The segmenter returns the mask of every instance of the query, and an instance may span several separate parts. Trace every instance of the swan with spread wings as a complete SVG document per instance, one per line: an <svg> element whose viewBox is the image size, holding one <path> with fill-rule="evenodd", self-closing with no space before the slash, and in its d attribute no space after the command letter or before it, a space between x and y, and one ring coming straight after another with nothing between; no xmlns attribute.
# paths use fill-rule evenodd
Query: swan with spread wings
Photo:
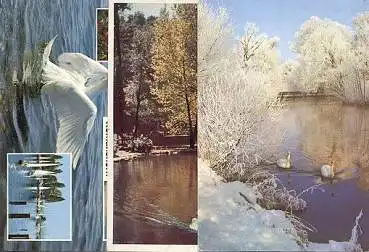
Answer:
<svg viewBox="0 0 369 252"><path fill-rule="evenodd" d="M59 125L57 132L56 143L56 153L72 153L73 162L72 163L73 169L77 168L78 161L82 153L90 132L94 124L97 112L97 108L91 99L107 88L108 82L108 72L106 68L96 61L80 53L63 53L58 58L58 65L51 62L49 58L54 41L56 37L54 37L45 48L43 56L43 63L42 80L44 84L41 90L41 94L49 96L49 102L53 105Z"/></svg>

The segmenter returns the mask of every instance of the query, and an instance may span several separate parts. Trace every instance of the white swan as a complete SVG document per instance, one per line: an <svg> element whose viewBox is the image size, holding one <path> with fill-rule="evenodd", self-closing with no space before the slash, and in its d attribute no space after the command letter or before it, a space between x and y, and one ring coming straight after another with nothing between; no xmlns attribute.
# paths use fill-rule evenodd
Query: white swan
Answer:
<svg viewBox="0 0 369 252"><path fill-rule="evenodd" d="M42 94L47 94L54 108L59 123L59 127L57 132L56 149L56 153L72 153L72 167L75 169L95 120L97 109L91 98L107 88L108 82L107 83L108 74L107 69L99 63L80 53L63 53L58 58L58 66L50 61L49 57L53 43L56 37L54 37L48 44L45 49L43 57L43 68L42 79L45 84L41 90Z"/></svg>
<svg viewBox="0 0 369 252"><path fill-rule="evenodd" d="M287 159L282 158L282 159L277 160L277 166L281 168L288 169L292 167L291 156L290 152L288 152Z"/></svg>
<svg viewBox="0 0 369 252"><path fill-rule="evenodd" d="M329 164L331 165L327 165L327 164L322 166L321 169L321 173L322 177L327 178L333 178L335 175L334 163L333 161Z"/></svg>

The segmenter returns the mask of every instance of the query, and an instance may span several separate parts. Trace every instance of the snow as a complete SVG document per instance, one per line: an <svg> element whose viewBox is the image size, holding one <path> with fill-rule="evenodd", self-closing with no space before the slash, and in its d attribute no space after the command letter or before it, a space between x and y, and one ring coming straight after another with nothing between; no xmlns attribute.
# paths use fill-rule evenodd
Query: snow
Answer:
<svg viewBox="0 0 369 252"><path fill-rule="evenodd" d="M198 164L198 183L199 201L198 218L199 244L200 250L233 251L261 250L286 251L354 251L354 244L347 242L339 242L331 241L327 244L310 243L307 247L303 247L297 244L296 239L296 231L294 227L286 217L284 212L279 210L265 210L256 203L257 196L251 187L241 182L235 182L225 183L220 176L210 169L206 161L199 159Z"/></svg>

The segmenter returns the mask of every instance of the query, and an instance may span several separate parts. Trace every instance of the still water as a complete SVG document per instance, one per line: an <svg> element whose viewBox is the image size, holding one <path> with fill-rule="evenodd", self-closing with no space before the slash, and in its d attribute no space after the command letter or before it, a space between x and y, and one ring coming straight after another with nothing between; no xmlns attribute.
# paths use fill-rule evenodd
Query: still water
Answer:
<svg viewBox="0 0 369 252"><path fill-rule="evenodd" d="M190 224L192 219L197 217L197 154L179 154L181 155L163 156L152 156L132 161L122 161L114 164L114 243L123 244L123 243L150 244L197 244L197 234L189 229L188 225Z"/></svg>
<svg viewBox="0 0 369 252"><path fill-rule="evenodd" d="M355 223L355 218L363 208L363 216L360 221L363 234L359 241L364 249L369 249L369 131L369 109L343 105L335 102L308 101L289 103L283 116L282 122L285 129L287 137L281 148L282 152L290 151L294 169L288 172L281 171L279 177L286 188L295 190L297 194L314 185L321 185L312 192L304 193L301 197L307 201L308 205L307 209L297 215L316 227L317 231L309 233L309 241L325 243L330 240L341 241L348 241L351 236L351 231ZM335 163L337 175L333 181L323 180L320 176L320 167L325 164L329 164L332 159Z"/></svg>

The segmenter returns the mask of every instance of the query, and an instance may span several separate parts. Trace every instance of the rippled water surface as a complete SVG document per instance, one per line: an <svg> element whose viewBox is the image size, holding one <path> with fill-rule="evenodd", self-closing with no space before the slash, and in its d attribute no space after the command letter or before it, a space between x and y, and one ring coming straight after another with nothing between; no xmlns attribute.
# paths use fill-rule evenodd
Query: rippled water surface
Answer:
<svg viewBox="0 0 369 252"><path fill-rule="evenodd" d="M188 227L191 222L192 218L197 217L197 158L196 154L181 154L179 155L149 157L128 162L124 161L115 164L114 177L114 243L161 244L197 244L197 235L192 231Z"/></svg>
<svg viewBox="0 0 369 252"><path fill-rule="evenodd" d="M42 106L39 93L37 79L38 67L35 56L45 42L58 35L53 48L52 59L56 58L61 52L80 52L92 58L95 57L95 22L96 8L101 7L107 7L108 0L40 0L34 1L10 0L0 2L0 87L4 98L9 100L10 108L10 113L0 112L0 120L5 127L5 132L1 138L2 143L1 158L2 163L1 170L1 205L5 205L6 171L5 152L54 152L57 121L50 105ZM99 110L93 127L76 170L73 173L73 208L72 219L73 242L43 242L39 243L21 242L0 242L6 250L20 251L27 250L64 251L97 251L104 250L102 220L103 215L102 202L102 118L106 113L106 93L100 95L93 100ZM1 225L5 227L6 212L1 210ZM15 89L13 82L24 83L22 88ZM27 68L25 62L30 62L32 67Z"/></svg>
<svg viewBox="0 0 369 252"><path fill-rule="evenodd" d="M287 138L281 147L284 152L290 151L293 163L293 169L288 172L281 171L278 176L288 189L294 189L298 193L314 185L320 185L313 193L308 192L301 195L308 203L307 209L298 215L317 228L317 232L309 232L309 239L314 242L328 242L329 240L346 241L350 239L352 229L355 223L355 218L363 208L363 216L360 222L363 232L360 241L364 249L369 249L369 113L369 109L343 105L333 102L306 101L289 103L283 116L283 123L286 130ZM337 170L335 180L323 180L320 175L320 167L325 164L329 164L332 159Z"/></svg>

